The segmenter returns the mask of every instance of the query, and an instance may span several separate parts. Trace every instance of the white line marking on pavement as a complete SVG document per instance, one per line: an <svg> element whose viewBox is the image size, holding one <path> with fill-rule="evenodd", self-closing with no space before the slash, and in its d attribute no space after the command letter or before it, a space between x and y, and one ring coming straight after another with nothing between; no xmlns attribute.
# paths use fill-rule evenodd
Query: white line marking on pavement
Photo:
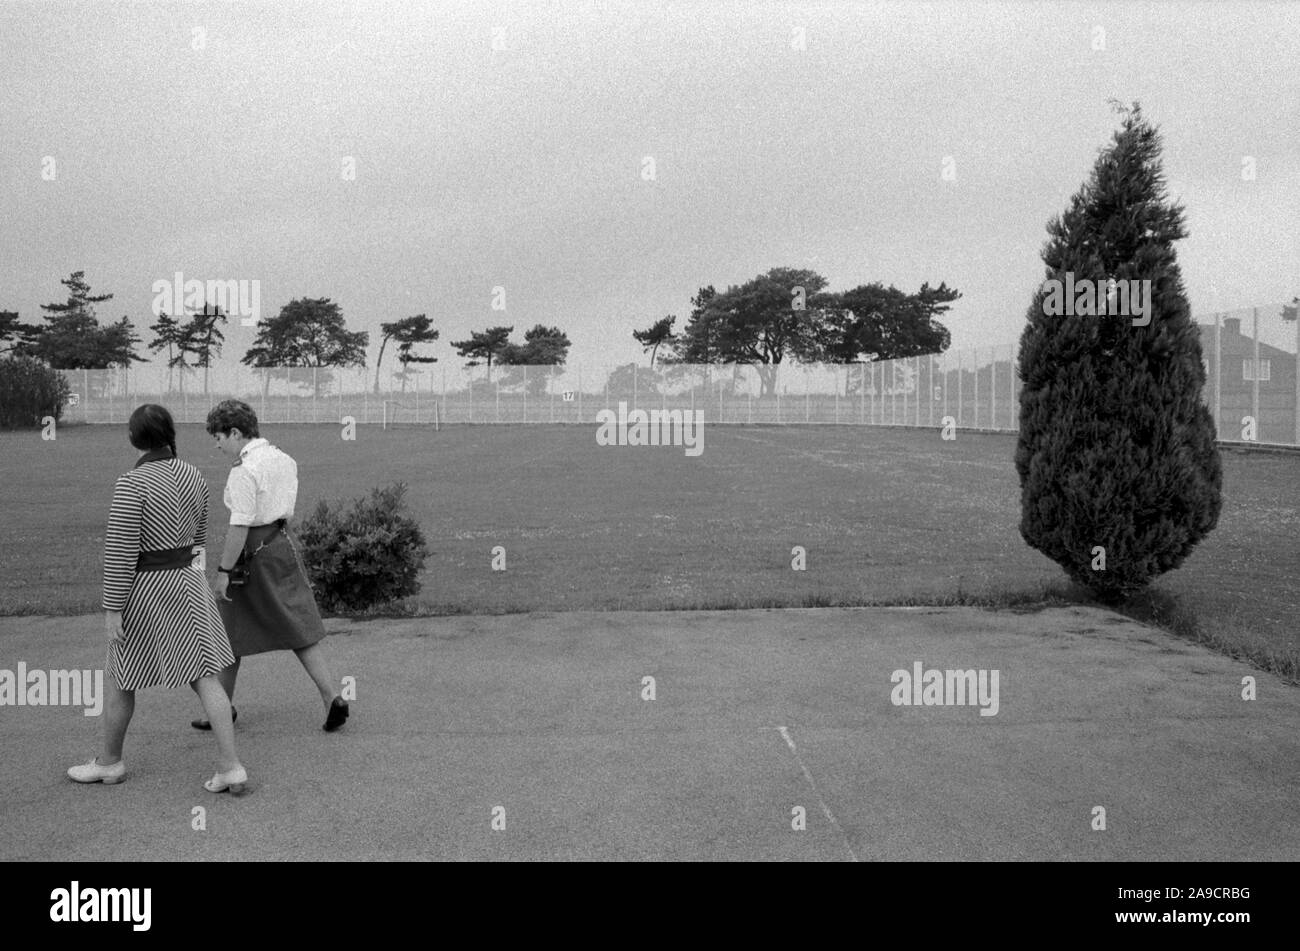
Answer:
<svg viewBox="0 0 1300 951"><path fill-rule="evenodd" d="M808 783L817 797L824 814L834 829L840 834L844 841L846 848L853 862L860 862L851 845L847 836L841 828L824 800L818 792L812 775L802 760L794 742L785 726L779 726L777 730L790 748Z"/></svg>

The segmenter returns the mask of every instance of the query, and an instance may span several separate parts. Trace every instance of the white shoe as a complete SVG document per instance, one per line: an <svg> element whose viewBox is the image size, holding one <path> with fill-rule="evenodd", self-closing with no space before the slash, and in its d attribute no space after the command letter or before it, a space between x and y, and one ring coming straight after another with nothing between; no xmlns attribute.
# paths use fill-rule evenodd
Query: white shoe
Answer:
<svg viewBox="0 0 1300 951"><path fill-rule="evenodd" d="M208 781L204 783L204 787L210 792L217 793L228 791L236 795L242 794L248 779L246 771L241 765L235 769L225 773L218 772Z"/></svg>
<svg viewBox="0 0 1300 951"><path fill-rule="evenodd" d="M120 760L116 763L110 766L99 765L97 757L89 763L72 767L67 770L68 777L77 783L89 783L102 782L106 785L116 784L122 782L125 776L125 767L124 760Z"/></svg>

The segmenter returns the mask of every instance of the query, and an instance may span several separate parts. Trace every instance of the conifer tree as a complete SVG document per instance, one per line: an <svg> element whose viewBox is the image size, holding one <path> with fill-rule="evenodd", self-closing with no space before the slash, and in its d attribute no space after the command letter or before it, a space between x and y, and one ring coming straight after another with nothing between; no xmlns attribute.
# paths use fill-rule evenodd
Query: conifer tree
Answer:
<svg viewBox="0 0 1300 951"><path fill-rule="evenodd" d="M1160 159L1161 138L1136 105L1119 109L1124 121L1064 213L1051 219L1042 255L1047 279L1036 294L1021 339L1018 372L1023 385L1016 463L1022 491L1021 535L1028 544L1059 563L1070 577L1107 601L1123 600L1169 569L1177 568L1216 524L1221 506L1221 467L1213 419L1201 398L1205 380L1199 332L1192 321L1173 244L1187 235L1182 206L1168 202ZM1131 281L1149 281L1149 308L1138 314L1132 302L1141 292ZM1069 314L1061 313L1061 288L1078 288ZM1133 289L1127 314L1116 314L1120 288Z"/></svg>

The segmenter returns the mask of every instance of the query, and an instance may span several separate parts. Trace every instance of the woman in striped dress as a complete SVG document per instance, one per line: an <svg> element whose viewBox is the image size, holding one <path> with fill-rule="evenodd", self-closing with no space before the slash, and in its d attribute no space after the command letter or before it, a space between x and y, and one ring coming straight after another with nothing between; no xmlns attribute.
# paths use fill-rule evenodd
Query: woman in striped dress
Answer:
<svg viewBox="0 0 1300 951"><path fill-rule="evenodd" d="M91 762L68 770L68 776L76 782L115 784L126 776L122 750L138 689L163 684L171 689L188 683L198 692L216 734L219 752L217 773L204 785L210 792L242 792L248 776L236 755L230 704L216 674L234 663L234 657L204 573L203 554L207 531L208 486L197 468L176 457L174 422L165 407L148 404L136 408L129 421L130 444L144 452L133 469L116 482L106 535L103 597L108 643L102 754Z"/></svg>

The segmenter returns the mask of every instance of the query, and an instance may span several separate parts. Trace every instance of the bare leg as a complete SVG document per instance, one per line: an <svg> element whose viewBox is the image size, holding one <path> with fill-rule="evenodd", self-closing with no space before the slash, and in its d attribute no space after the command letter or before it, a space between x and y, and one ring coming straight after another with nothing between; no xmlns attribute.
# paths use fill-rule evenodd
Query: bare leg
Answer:
<svg viewBox="0 0 1300 951"><path fill-rule="evenodd" d="M241 662L241 658L236 658L235 662L215 675L215 679L223 689L229 702L233 703L233 695ZM202 702L202 694L198 686L200 681L191 682L190 686L199 696ZM207 722L211 723L210 717Z"/></svg>
<svg viewBox="0 0 1300 951"><path fill-rule="evenodd" d="M235 751L233 728L229 698L217 676L211 675L200 678L191 684L200 698L218 743L219 755L219 771L228 772L241 766Z"/></svg>
<svg viewBox="0 0 1300 951"><path fill-rule="evenodd" d="M231 665L219 672L216 677L226 694L228 699L233 702L233 697L235 690L236 682L241 663L241 658L236 658L235 662Z"/></svg>
<svg viewBox="0 0 1300 951"><path fill-rule="evenodd" d="M294 652L317 687L327 712L334 698L339 696L334 679L329 669L319 642L307 647L296 649Z"/></svg>
<svg viewBox="0 0 1300 951"><path fill-rule="evenodd" d="M98 758L100 765L109 766L116 764L121 758L126 732L134 711L135 695L134 690L123 690L114 683L107 689L103 723L103 752Z"/></svg>

